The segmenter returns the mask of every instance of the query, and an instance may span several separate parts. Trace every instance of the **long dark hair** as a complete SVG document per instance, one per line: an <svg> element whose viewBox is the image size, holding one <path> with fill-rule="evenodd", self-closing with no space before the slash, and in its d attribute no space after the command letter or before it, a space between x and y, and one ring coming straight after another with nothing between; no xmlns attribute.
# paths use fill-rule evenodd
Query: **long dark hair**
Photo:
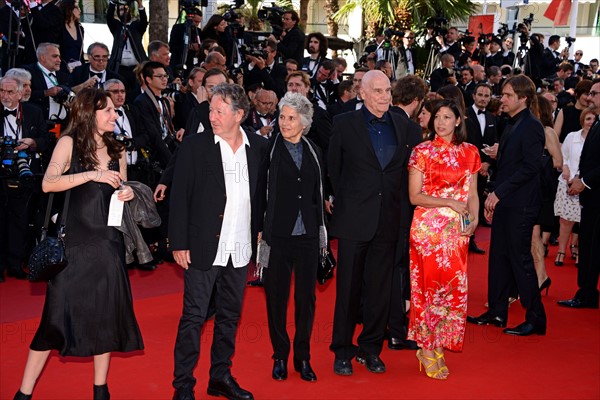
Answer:
<svg viewBox="0 0 600 400"><path fill-rule="evenodd" d="M541 94L537 94L538 110L538 118L544 127L549 127L553 128L554 127L552 106L549 100L548 100Z"/></svg>
<svg viewBox="0 0 600 400"><path fill-rule="evenodd" d="M87 170L92 170L98 167L99 161L96 155L97 144L93 136L97 133L96 115L96 111L106 108L108 104L109 95L103 90L95 88L87 88L80 91L71 105L70 121L63 135L72 137L73 141L73 146L83 168ZM102 137L103 141L107 148L107 152L111 159L118 161L124 148L123 144L116 140L112 132L105 132Z"/></svg>
<svg viewBox="0 0 600 400"><path fill-rule="evenodd" d="M65 24L67 24L71 22L75 22L74 20L73 9L74 11L76 5L76 1L74 0L64 0L60 3L59 7L62 11Z"/></svg>
<svg viewBox="0 0 600 400"><path fill-rule="evenodd" d="M217 14L215 14L210 17L202 31L204 36L208 38L218 39L217 38L219 34L220 36L220 32L217 32L215 28L224 20L224 16Z"/></svg>
<svg viewBox="0 0 600 400"><path fill-rule="evenodd" d="M434 123L436 114L438 113L441 108L446 107L452 111L456 118L460 118L460 123L455 129L452 141L452 144L459 145L465 141L467 137L465 126L465 120L463 115L462 115L460 107L455 100L451 99L445 99L438 102L435 106L431 114L431 117L429 121L428 128L431 132L435 132L435 128Z"/></svg>

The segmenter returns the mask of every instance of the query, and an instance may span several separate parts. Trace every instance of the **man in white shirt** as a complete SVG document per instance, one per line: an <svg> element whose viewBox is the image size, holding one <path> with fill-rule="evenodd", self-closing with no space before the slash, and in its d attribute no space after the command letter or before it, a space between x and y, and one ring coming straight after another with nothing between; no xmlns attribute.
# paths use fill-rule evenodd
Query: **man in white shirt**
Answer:
<svg viewBox="0 0 600 400"><path fill-rule="evenodd" d="M213 127L202 134L190 136L179 149L171 194L169 236L174 259L184 270L184 306L175 345L174 396L176 400L193 399L193 389L196 382L193 373L200 351L200 332L205 321L210 300L214 297L216 312L214 333L211 354L210 377L207 394L238 399L253 399L252 394L240 387L230 373L231 359L235 350L235 338L241 311L248 264L255 248L258 233L262 228L262 219L266 197L266 174L268 159L268 141L256 135L247 135L239 126L250 110L247 96L241 87L234 84L222 83L213 88L210 106L210 122Z"/></svg>

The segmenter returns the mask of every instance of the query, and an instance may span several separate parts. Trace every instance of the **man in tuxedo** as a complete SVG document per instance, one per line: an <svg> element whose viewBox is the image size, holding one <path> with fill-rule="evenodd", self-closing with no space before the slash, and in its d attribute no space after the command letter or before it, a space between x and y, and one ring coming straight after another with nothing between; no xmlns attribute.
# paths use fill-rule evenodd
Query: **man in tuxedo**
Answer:
<svg viewBox="0 0 600 400"><path fill-rule="evenodd" d="M275 41L268 41L265 48L266 56L266 60L261 57L247 56L249 60L247 71L244 76L244 85L246 88L254 84L260 83L264 88L275 92L279 99L285 94L285 79L287 75L287 71L285 66L279 63L276 59L278 48Z"/></svg>
<svg viewBox="0 0 600 400"><path fill-rule="evenodd" d="M327 111L332 118L337 115L343 112L344 106L347 102L355 98L357 93L354 90L354 86L353 81L349 80L345 80L340 82L337 86L337 92L338 98L331 104L327 106Z"/></svg>
<svg viewBox="0 0 600 400"><path fill-rule="evenodd" d="M436 69L431 73L430 78L430 86L432 92L437 92L440 88L449 84L455 85L457 82L455 75L454 69L455 59L451 54L447 53L441 56L441 67Z"/></svg>
<svg viewBox="0 0 600 400"><path fill-rule="evenodd" d="M282 20L283 31L278 39L273 35L268 36L270 40L275 40L278 45L278 49L284 60L293 59L301 66L303 62L304 52L305 34L299 29L298 25L301 19L295 10L288 10L283 13Z"/></svg>
<svg viewBox="0 0 600 400"><path fill-rule="evenodd" d="M535 100L536 89L532 80L523 74L508 78L502 89L502 109L510 117L498 147L496 185L494 191L488 195L485 205L485 218L492 223L488 279L488 298L489 310L478 317L468 317L466 321L480 325L492 325L505 328L508 315L510 290L516 282L521 303L526 310L526 321L513 328L503 329L504 334L521 336L538 335L546 335L546 316L540 293L531 250L531 239L534 225L537 219L541 205L540 175L545 138L543 126L529 109Z"/></svg>
<svg viewBox="0 0 600 400"><path fill-rule="evenodd" d="M328 44L327 38L320 32L314 32L307 35L306 49L310 56L304 58L301 65L302 65L301 70L309 74L310 78L316 77L315 76L320 67L326 59Z"/></svg>
<svg viewBox="0 0 600 400"><path fill-rule="evenodd" d="M490 52L486 55L485 60L485 68L489 70L490 67L495 66L499 68L503 65L504 60L504 56L502 51L502 43L500 38L494 36L490 42Z"/></svg>
<svg viewBox="0 0 600 400"><path fill-rule="evenodd" d="M122 80L122 78L117 74L106 69L109 57L109 49L104 43L96 42L90 45L87 50L88 60L89 62L78 67L71 73L70 80L70 86L76 86L89 80L90 79L96 79L95 86L99 87L103 87L104 83L109 80L114 79Z"/></svg>
<svg viewBox="0 0 600 400"><path fill-rule="evenodd" d="M409 207L410 216L402 220L405 224L400 229L396 250L392 275L392 285L389 318L388 323L388 348L394 350L417 349L416 342L406 339L408 328L407 305L410 300L409 251L409 235L413 208ZM392 92L392 105L389 110L401 117L407 126L410 137L417 137L422 135L422 128L415 121L428 91L426 83L423 79L415 75L407 75L397 81Z"/></svg>
<svg viewBox="0 0 600 400"><path fill-rule="evenodd" d="M84 88L89 88L95 86L96 82L96 77L89 78L88 80L71 88L67 86L69 82L69 76L60 70L61 59L59 49L57 44L49 43L42 43L38 45L37 52L38 62L24 67L32 74L31 83L32 92L30 101L42 108L45 119L63 121L67 116L67 109L62 103L60 97L64 95L71 90L76 93Z"/></svg>
<svg viewBox="0 0 600 400"><path fill-rule="evenodd" d="M599 296L598 285L600 268L600 163L597 158L600 153L600 123L597 116L595 124L590 130L585 140L581 154L578 174L569 185L569 195L579 194L579 200L582 207L579 234L579 258L577 282L579 289L572 299L558 301L559 306L574 308L599 308ZM596 110L600 110L600 79L595 79L588 98Z"/></svg>
<svg viewBox="0 0 600 400"><path fill-rule="evenodd" d="M176 70L180 68L184 68L184 74L183 78L187 78L192 69L200 63L199 54L201 42L201 29L200 25L202 21L203 17L202 11L197 7L186 8L186 22L174 24L171 30L169 41L169 47L171 51L171 69ZM186 42L188 45L185 63L183 62L184 54L184 49ZM187 39L185 38L186 30L189 26L189 30Z"/></svg>
<svg viewBox="0 0 600 400"><path fill-rule="evenodd" d="M467 142L473 144L478 148L482 164L481 169L479 170L477 186L480 205L485 203L484 193L491 172L490 168L494 161L483 151L485 147L494 145L497 141L496 122L495 116L486 110L492 95L492 90L489 84L483 83L478 83L472 96L473 101L473 105L467 108L466 117ZM473 234L469 244L469 251L479 254L486 253L476 245ZM485 221L484 214L484 208L480 206L479 221Z"/></svg>
<svg viewBox="0 0 600 400"><path fill-rule="evenodd" d="M336 117L329 146L328 163L329 174L335 195L330 231L331 235L338 238L338 265L333 333L330 349L335 353L334 372L339 375L352 375L352 361L354 357L370 371L376 373L385 373L385 365L379 356L382 349L389 312L393 264L400 228L410 226L410 206L407 190L407 165L411 150L421 139L421 135L410 132L404 118L389 112L391 89L389 79L380 71L368 71L362 79L360 93L365 103L362 109ZM358 338L358 349L352 342L362 298L363 302L363 329Z"/></svg>
<svg viewBox="0 0 600 400"><path fill-rule="evenodd" d="M20 268L26 259L28 249L27 242L27 232L30 221L31 212L30 207L38 204L37 198L41 192L40 180L34 178L33 174L40 176L43 172L39 154L45 152L50 145L50 138L46 129L46 122L41 110L34 105L21 102L23 87L22 83L13 77L5 77L0 79L0 124L5 142L9 140L14 141L13 152L19 152L13 160L14 164L10 175L0 180L0 246L0 282L4 282L4 272L6 268L8 276L26 280L26 273ZM8 148L6 143L2 146L3 158L7 156ZM24 151L27 157L22 157Z"/></svg>
<svg viewBox="0 0 600 400"><path fill-rule="evenodd" d="M462 68L460 72L460 82L456 85L462 90L465 103L468 108L473 104L473 98L474 90L476 85L473 79L473 72L472 68L467 66Z"/></svg>
<svg viewBox="0 0 600 400"><path fill-rule="evenodd" d="M450 27L447 32L445 38L445 43L441 50L440 49L440 54L449 54L453 56L453 62L459 58L462 51L461 46L458 40L459 38L459 33L457 27Z"/></svg>
<svg viewBox="0 0 600 400"><path fill-rule="evenodd" d="M35 43L49 42L50 43L58 44L62 42L62 34L64 27L64 22L63 13L55 3L55 0L41 0L37 6L32 6L30 10L32 18L32 22L31 27L35 41Z"/></svg>
<svg viewBox="0 0 600 400"><path fill-rule="evenodd" d="M583 51L581 50L576 50L574 54L574 59L570 59L569 62L574 67L573 74L577 74L579 71L583 71L585 64L581 62L581 60L583 56Z"/></svg>
<svg viewBox="0 0 600 400"><path fill-rule="evenodd" d="M276 121L276 117L273 112L277 105L278 101L277 97L273 91L262 89L258 89L253 100L254 105L251 107L247 117L243 124L243 125L251 128L258 134L266 138L270 138L273 131L273 126Z"/></svg>
<svg viewBox="0 0 600 400"><path fill-rule="evenodd" d="M262 228L266 196L266 180L269 142L257 135L248 135L239 127L249 109L247 97L241 86L223 83L213 88L210 119L213 129L199 135L189 136L179 151L171 196L171 220L169 226L169 237L175 260L184 270L184 305L175 345L175 364L173 385L176 390L174 400L194 399L193 390L196 382L193 373L200 351L200 333L206 319L210 299L214 292L216 311L214 335L211 351L210 378L207 393L214 396L223 396L230 399L253 399L253 395L240 387L230 373L231 359L234 353L237 327L240 316L249 260L254 254L258 233Z"/></svg>
<svg viewBox="0 0 600 400"><path fill-rule="evenodd" d="M334 63L330 60L325 60L319 67L315 75L311 80L311 91L314 99L319 107L326 110L328 105L333 103L335 101L337 94L337 84L334 84L331 78L335 71Z"/></svg>
<svg viewBox="0 0 600 400"><path fill-rule="evenodd" d="M548 47L544 49L541 60L533 59L531 63L541 63L541 78L548 78L555 74L559 66L568 56L568 48L564 48L562 52L558 51L560 44L560 36L556 35L550 35L548 42Z"/></svg>
<svg viewBox="0 0 600 400"><path fill-rule="evenodd" d="M21 102L26 102L30 100L31 94L31 73L25 69L21 68L12 68L6 72L5 77L13 76L15 79L23 85L23 91L21 99Z"/></svg>
<svg viewBox="0 0 600 400"><path fill-rule="evenodd" d="M368 70L364 68L360 68L355 71L353 78L353 88L356 96L343 104L342 108L342 112L354 111L362 108L363 104L363 100L360 96L360 91L362 80L364 76Z"/></svg>

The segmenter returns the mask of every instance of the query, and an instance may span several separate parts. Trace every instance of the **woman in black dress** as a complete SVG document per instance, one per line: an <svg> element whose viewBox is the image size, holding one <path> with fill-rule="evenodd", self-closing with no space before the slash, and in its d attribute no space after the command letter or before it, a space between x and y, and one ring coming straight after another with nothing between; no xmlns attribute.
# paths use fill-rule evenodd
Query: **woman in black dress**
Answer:
<svg viewBox="0 0 600 400"><path fill-rule="evenodd" d="M234 45L234 39L227 23L223 16L216 14L210 17L202 31L202 40L209 39L217 40L217 43L225 49L226 65L230 66L234 63L234 59L237 55Z"/></svg>
<svg viewBox="0 0 600 400"><path fill-rule="evenodd" d="M61 70L65 72L70 73L78 66L84 62L83 52L84 30L80 23L81 11L75 0L63 0L59 6L63 14L64 20L64 26L62 32L60 47L61 58L63 62L61 64Z"/></svg>
<svg viewBox="0 0 600 400"><path fill-rule="evenodd" d="M71 122L56 146L42 184L43 192L56 192L71 191L66 226L66 247L68 266L48 283L44 308L40 324L31 345L22 383L14 399L30 399L36 382L52 350L58 350L61 356L94 357L94 399L109 399L106 382L111 351L127 352L144 349L142 339L133 310L130 286L125 266L125 252L122 234L115 227L107 226L109 205L113 194L118 189L118 200L131 201L135 195L129 186L121 186L126 177L126 159L123 145L115 140L112 133L117 116L112 101L105 92L97 89L84 89L77 96L71 108Z"/></svg>

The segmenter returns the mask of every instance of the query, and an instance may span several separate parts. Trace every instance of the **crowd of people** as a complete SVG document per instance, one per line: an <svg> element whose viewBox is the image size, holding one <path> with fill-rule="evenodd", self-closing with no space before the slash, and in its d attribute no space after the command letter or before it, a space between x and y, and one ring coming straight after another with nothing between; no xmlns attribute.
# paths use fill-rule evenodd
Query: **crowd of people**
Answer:
<svg viewBox="0 0 600 400"><path fill-rule="evenodd" d="M110 2L106 21L115 40L112 49L97 41L84 50L78 2L43 0L27 14L16 15L9 4L0 10L0 20L38 27L50 20L43 33L26 30L21 51L4 53L0 87L3 146L12 146L14 163L3 169L1 198L0 277L26 278L24 267L34 239L28 229L45 209L48 193L67 193L66 244L69 266L49 282L41 321L32 343L22 382L15 399L30 399L51 350L70 356L94 356L94 399L109 399L107 380L111 352L140 350L144 345L134 314L127 268L156 269L165 259L184 268L183 308L175 343L174 400L194 399L201 330L208 318L215 321L207 394L234 399L254 398L231 374L236 332L249 275L253 286L264 287L273 361L272 379L287 380L290 351L295 370L305 382L318 380L310 362L310 341L315 312L317 267L333 239L337 240L336 296L331 346L335 374L353 375L353 360L375 374L387 369L380 355L385 342L391 350L413 350L428 377L444 381L451 374L443 352L462 350L466 323L502 327L507 335L546 335L547 320L541 293L552 284L543 262L554 239L559 244L555 266L564 266L568 246L578 265L578 293L559 305L574 308L598 308L599 207L600 89L597 59L584 66L580 49L572 61L551 36L548 49L531 49L529 58L538 52L548 67L531 74L513 67L512 41L495 39L478 45L452 27L440 42L440 66L425 80L415 73L423 70L412 30L391 45L388 33L379 29L363 63L349 75L345 58L328 58L328 39L319 32L303 34L296 11L284 11L281 34L268 37L261 54L241 52L242 35L234 35L223 16L214 14L201 30L202 11L187 9L188 22L174 25L169 43L152 41L145 50L141 41L148 22L141 0L136 7ZM487 311L476 317L467 317L468 253L485 254L474 239L480 225L491 226ZM142 228L105 225L115 200L125 203L125 215L138 212L147 216ZM295 291L295 333L292 346L285 319L293 276ZM525 321L507 329L508 306L517 298L526 309Z"/></svg>

